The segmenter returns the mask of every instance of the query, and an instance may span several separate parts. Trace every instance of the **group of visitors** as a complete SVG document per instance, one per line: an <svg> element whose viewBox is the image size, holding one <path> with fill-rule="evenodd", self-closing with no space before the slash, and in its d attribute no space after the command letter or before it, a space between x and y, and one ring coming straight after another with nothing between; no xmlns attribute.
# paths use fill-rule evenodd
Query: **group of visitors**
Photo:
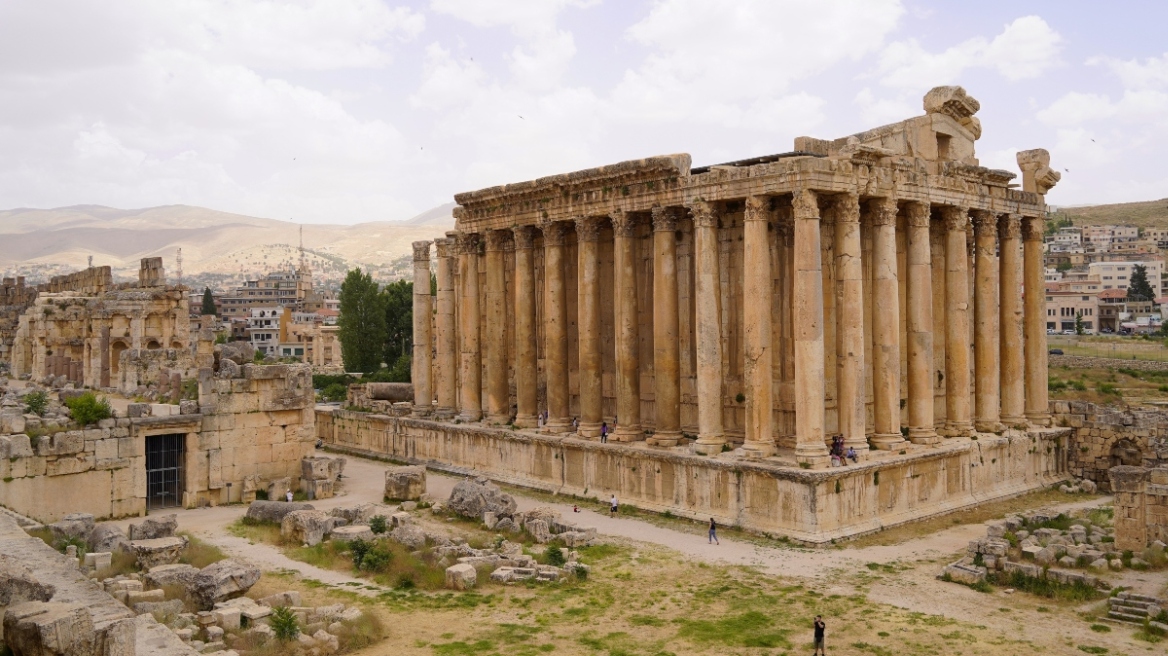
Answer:
<svg viewBox="0 0 1168 656"><path fill-rule="evenodd" d="M858 456L853 446L848 446L845 451L844 439L842 435L837 435L833 437L833 441L830 453L832 466L837 467L846 465L849 459L854 463L858 463Z"/></svg>

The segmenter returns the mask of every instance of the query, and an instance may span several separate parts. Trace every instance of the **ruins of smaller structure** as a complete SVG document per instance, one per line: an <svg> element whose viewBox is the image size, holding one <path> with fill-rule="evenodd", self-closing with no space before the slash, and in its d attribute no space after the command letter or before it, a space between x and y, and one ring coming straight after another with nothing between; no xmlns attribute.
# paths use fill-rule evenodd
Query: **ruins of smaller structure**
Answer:
<svg viewBox="0 0 1168 656"><path fill-rule="evenodd" d="M1168 541L1168 466L1154 468L1120 465L1110 469L1109 474L1111 486L1115 496L1115 521L1116 531L1115 542L1118 549L1139 552L1155 544L1162 550Z"/></svg>
<svg viewBox="0 0 1168 656"><path fill-rule="evenodd" d="M162 370L189 370L194 366L189 354L189 291L183 286L167 285L161 258L143 258L137 283L114 284L109 266L94 267L69 275L56 277L32 291L19 280L5 280L0 311L0 358L7 357L11 375L51 384L66 384L133 393L140 385L155 381Z"/></svg>

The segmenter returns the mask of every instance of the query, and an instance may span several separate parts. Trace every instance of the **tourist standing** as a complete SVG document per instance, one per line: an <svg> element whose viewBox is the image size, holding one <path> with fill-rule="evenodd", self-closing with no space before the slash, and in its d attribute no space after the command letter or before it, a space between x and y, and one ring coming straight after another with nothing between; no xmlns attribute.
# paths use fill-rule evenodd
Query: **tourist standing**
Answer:
<svg viewBox="0 0 1168 656"><path fill-rule="evenodd" d="M608 429L607 423L603 422L600 431L600 439L601 443L607 443Z"/></svg>
<svg viewBox="0 0 1168 656"><path fill-rule="evenodd" d="M708 534L708 542L720 545L720 543L717 537L716 532L717 527L715 521L712 516L710 519Z"/></svg>
<svg viewBox="0 0 1168 656"><path fill-rule="evenodd" d="M286 501L290 503L293 501L294 496L292 491L288 490L286 493Z"/></svg>
<svg viewBox="0 0 1168 656"><path fill-rule="evenodd" d="M825 637L825 624L821 616L816 615L814 623L814 640L815 650L812 655L825 655L825 649L824 645Z"/></svg>
<svg viewBox="0 0 1168 656"><path fill-rule="evenodd" d="M612 494L610 501L610 517L616 515L618 510L618 503L615 494Z"/></svg>

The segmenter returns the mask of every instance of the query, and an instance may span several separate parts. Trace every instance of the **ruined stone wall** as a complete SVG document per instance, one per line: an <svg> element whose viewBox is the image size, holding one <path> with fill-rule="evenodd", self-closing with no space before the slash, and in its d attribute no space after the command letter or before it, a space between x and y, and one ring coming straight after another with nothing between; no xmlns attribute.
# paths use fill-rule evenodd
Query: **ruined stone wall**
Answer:
<svg viewBox="0 0 1168 656"><path fill-rule="evenodd" d="M1115 509L1116 547L1121 550L1141 551L1154 541L1168 542L1168 466L1153 469L1121 465L1110 469L1109 477L1115 496Z"/></svg>
<svg viewBox="0 0 1168 656"><path fill-rule="evenodd" d="M133 395L142 393L147 385L159 380L162 373L170 371L187 373L194 371L193 367L195 360L188 348L179 349L169 348L167 349L128 349L120 353L117 377L110 383L124 394Z"/></svg>
<svg viewBox="0 0 1168 656"><path fill-rule="evenodd" d="M738 526L755 531L784 535L808 543L820 544L1030 491L1064 479L1067 429L1012 433L1008 438L982 434L979 440L950 443L895 459L816 471L762 462L746 462L497 429L321 408L317 412L316 433L330 448L424 465L443 471L478 474L522 486L601 499L615 493L620 500L645 509Z"/></svg>
<svg viewBox="0 0 1168 656"><path fill-rule="evenodd" d="M1168 371L1168 361L1140 360L1066 355L1049 355L1049 368L1064 367L1074 369L1107 368L1124 368L1142 371Z"/></svg>
<svg viewBox="0 0 1168 656"><path fill-rule="evenodd" d="M1168 463L1168 410L1132 410L1083 402L1055 401L1050 403L1054 425L1073 428L1068 451L1068 472L1075 477L1093 480L1101 491L1111 491L1108 470L1119 465L1150 467Z"/></svg>

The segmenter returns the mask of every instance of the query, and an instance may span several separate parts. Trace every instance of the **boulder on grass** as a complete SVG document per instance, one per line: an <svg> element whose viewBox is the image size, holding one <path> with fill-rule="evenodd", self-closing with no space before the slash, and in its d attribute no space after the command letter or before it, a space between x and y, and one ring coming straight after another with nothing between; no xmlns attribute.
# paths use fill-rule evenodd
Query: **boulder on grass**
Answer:
<svg viewBox="0 0 1168 656"><path fill-rule="evenodd" d="M177 526L177 514L170 514L157 519L148 518L139 524L129 524L129 540L147 540L174 536Z"/></svg>
<svg viewBox="0 0 1168 656"><path fill-rule="evenodd" d="M94 516L88 513L74 513L66 515L61 521L48 525L55 539L75 539L86 540L95 527Z"/></svg>
<svg viewBox="0 0 1168 656"><path fill-rule="evenodd" d="M480 520L485 512L494 512L498 518L511 517L517 509L517 504L511 495L502 492L497 485L490 483L485 477L474 480L465 479L456 484L447 503L448 507L462 516Z"/></svg>
<svg viewBox="0 0 1168 656"><path fill-rule="evenodd" d="M246 514L247 519L258 522L280 523L287 514L300 510L315 510L311 504L299 502L288 502L281 500L271 500L267 501L259 500L251 503Z"/></svg>
<svg viewBox="0 0 1168 656"><path fill-rule="evenodd" d="M361 524L353 524L355 525L342 526L334 528L331 532L330 539L341 541L351 541L359 539L369 541L374 539L374 535L369 525Z"/></svg>
<svg viewBox="0 0 1168 656"><path fill-rule="evenodd" d="M418 501L425 492L426 488L426 469L421 466L400 466L388 468L385 473L384 497L388 500L399 501Z"/></svg>
<svg viewBox="0 0 1168 656"><path fill-rule="evenodd" d="M155 589L170 585L180 585L188 590L192 586L195 578L199 572L199 568L186 564L179 564L160 565L152 568L142 578L144 585L150 589Z"/></svg>
<svg viewBox="0 0 1168 656"><path fill-rule="evenodd" d="M136 556L138 566L142 569L150 569L157 566L176 563L189 542L187 538L182 536L167 537L149 540L131 541L129 545L131 550Z"/></svg>
<svg viewBox="0 0 1168 656"><path fill-rule="evenodd" d="M336 525L336 519L321 511L315 510L298 510L286 514L281 522L281 534L284 539L294 543L306 544L312 546L320 543L328 536Z"/></svg>
<svg viewBox="0 0 1168 656"><path fill-rule="evenodd" d="M190 590L192 598L201 610L212 610L216 603L243 596L260 578L262 572L257 568L232 559L226 559L205 567L195 576Z"/></svg>
<svg viewBox="0 0 1168 656"><path fill-rule="evenodd" d="M411 524L407 524L396 527L390 534L391 539L402 544L412 550L420 549L424 547L426 542L426 536L424 532L420 527Z"/></svg>
<svg viewBox="0 0 1168 656"><path fill-rule="evenodd" d="M466 563L460 563L449 567L445 571L445 585L448 589L459 590L468 590L475 587L477 580L477 572L474 566Z"/></svg>
<svg viewBox="0 0 1168 656"><path fill-rule="evenodd" d="M129 539L123 530L115 524L103 523L95 526L89 535L88 541L89 549L96 552L114 552L128 549Z"/></svg>
<svg viewBox="0 0 1168 656"><path fill-rule="evenodd" d="M334 517L340 518L345 520L347 524L358 524L367 522L376 512L377 506L371 503L366 503L353 506L344 506L331 509L328 514Z"/></svg>

